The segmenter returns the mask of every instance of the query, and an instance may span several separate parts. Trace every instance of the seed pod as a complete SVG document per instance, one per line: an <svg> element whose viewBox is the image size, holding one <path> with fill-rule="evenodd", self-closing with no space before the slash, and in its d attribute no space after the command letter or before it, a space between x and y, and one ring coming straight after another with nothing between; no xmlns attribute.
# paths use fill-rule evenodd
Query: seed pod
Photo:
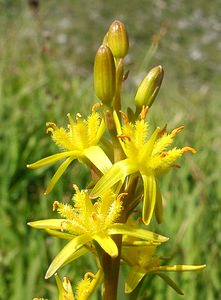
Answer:
<svg viewBox="0 0 221 300"><path fill-rule="evenodd" d="M113 55L110 49L107 45L101 45L97 52L96 57L95 55L94 70L94 84L95 92L98 98L105 104L109 106L110 106L115 93L116 85L116 71L114 59Z"/></svg>
<svg viewBox="0 0 221 300"><path fill-rule="evenodd" d="M122 22L115 20L111 25L108 31L107 42L108 40L108 45L110 48L115 58L124 58L128 52L129 44L127 31L123 23L120 23Z"/></svg>
<svg viewBox="0 0 221 300"><path fill-rule="evenodd" d="M144 105L150 107L153 103L156 96L160 88L163 79L164 73L163 69L161 65L157 66L150 70L150 71L143 80L138 88L135 98L135 103L136 107L140 108Z"/></svg>

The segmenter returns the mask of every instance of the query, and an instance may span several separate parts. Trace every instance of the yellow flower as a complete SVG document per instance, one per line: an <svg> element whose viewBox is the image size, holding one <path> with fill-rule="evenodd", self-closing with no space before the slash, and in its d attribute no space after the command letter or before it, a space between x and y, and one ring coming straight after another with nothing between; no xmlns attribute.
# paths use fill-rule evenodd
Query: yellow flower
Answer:
<svg viewBox="0 0 221 300"><path fill-rule="evenodd" d="M163 279L179 294L183 295L182 291L171 278L164 274L163 272L174 272L193 271L197 271L205 268L207 265L183 265L161 266L160 263L161 256L154 254L157 247L156 245L144 245L146 244L141 245L140 241L134 242L133 240L132 245L123 246L122 253L122 258L132 267L130 271L126 280L125 289L125 293L131 293L139 284L144 277L150 274L156 274Z"/></svg>
<svg viewBox="0 0 221 300"><path fill-rule="evenodd" d="M66 277L63 278L63 283L57 274L55 274L55 277L59 292L59 295L58 300L75 300L75 299L71 285L71 284L68 278Z"/></svg>
<svg viewBox="0 0 221 300"><path fill-rule="evenodd" d="M46 132L51 132L53 141L63 150L61 153L55 154L48 157L42 159L34 163L26 165L29 168L36 169L56 162L57 161L66 158L66 159L60 166L54 175L49 184L44 194L48 194L52 189L58 180L73 160L78 159L79 161L83 161L87 163L87 159L91 162L104 174L112 165L109 159L101 148L97 145L105 129L104 120L100 118L99 114L92 108L92 114L88 116L87 120L82 119L81 115L78 113L76 116L76 122L74 122L69 113L68 115L69 123L67 130L61 127L59 128L56 124L51 122L47 123L48 128Z"/></svg>
<svg viewBox="0 0 221 300"><path fill-rule="evenodd" d="M69 279L66 277L63 278L63 283L57 274L56 272L55 277L59 292L59 296L58 300L85 300L89 299L89 298L94 291L97 286L102 278L103 274L101 270L99 270L96 275L90 272L88 272L84 275L84 279L81 280L77 285L75 296L74 295Z"/></svg>
<svg viewBox="0 0 221 300"><path fill-rule="evenodd" d="M47 231L51 234L61 238L71 240L59 253L51 263L45 277L48 278L54 274L60 267L84 254L86 252L84 248L86 245L89 250L93 247L92 241L96 241L104 251L112 257L118 256L118 249L111 236L115 234L124 234L145 240L152 244L157 244L160 242L165 242L167 238L146 230L141 229L137 229L131 226L125 224L117 223L120 214L122 209L122 194L116 197L111 190L107 190L100 199L99 199L93 204L86 189L81 191L75 186L76 193L73 198L74 204L74 208L70 205L60 203L55 200L54 209L57 209L63 219L49 219L27 223L32 227L48 230Z"/></svg>
<svg viewBox="0 0 221 300"><path fill-rule="evenodd" d="M115 115L115 120L119 138L126 157L127 158L114 164L109 170L97 183L91 193L91 197L103 194L105 190L111 188L118 182L123 183L127 175L135 174L140 175L142 179L144 188L144 196L142 214L143 222L148 225L152 217L154 209L156 214L157 220L160 224L162 221L162 199L158 184L158 177L168 172L171 167L180 167L173 163L184 153L188 151L195 153L196 151L190 147L185 147L180 149L175 147L170 150L166 151L167 147L172 144L174 138L184 127L182 126L173 130L170 134L166 134L166 126L162 130L158 127L148 139L148 124L144 119L146 115L145 109L141 114L141 119L136 121L135 124L129 122L125 116L125 123L122 129L116 114Z"/></svg>

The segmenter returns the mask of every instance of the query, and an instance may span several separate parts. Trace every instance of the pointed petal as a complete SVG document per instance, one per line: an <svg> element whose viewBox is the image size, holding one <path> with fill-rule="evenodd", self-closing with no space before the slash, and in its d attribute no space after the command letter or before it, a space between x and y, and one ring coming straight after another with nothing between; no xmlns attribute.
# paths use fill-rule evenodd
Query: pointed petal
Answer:
<svg viewBox="0 0 221 300"><path fill-rule="evenodd" d="M198 271L203 269L206 268L206 265L175 265L171 266L162 266L156 267L156 270L157 272L162 271L174 272L181 271L179 272L190 271Z"/></svg>
<svg viewBox="0 0 221 300"><path fill-rule="evenodd" d="M67 260L69 260L72 255L80 248L85 244L90 241L91 241L91 236L88 234L84 234L79 236L78 236L71 240L58 254L54 259L49 267L45 276L45 279L47 279L53 275L61 266L65 264Z"/></svg>
<svg viewBox="0 0 221 300"><path fill-rule="evenodd" d="M91 192L90 196L93 197L101 196L103 193L114 185L119 181L124 181L126 176L136 171L136 169L131 164L129 160L125 158L125 160L118 162L112 166L109 170L97 183Z"/></svg>
<svg viewBox="0 0 221 300"><path fill-rule="evenodd" d="M94 236L93 234L93 239L102 247L104 251L110 255L112 257L117 257L118 255L118 249L114 241L108 235L104 234L95 234Z"/></svg>
<svg viewBox="0 0 221 300"><path fill-rule="evenodd" d="M68 158L60 165L60 166L57 170L53 177L52 178L44 194L46 195L52 190L54 186L62 175L73 160L77 158L72 156Z"/></svg>
<svg viewBox="0 0 221 300"><path fill-rule="evenodd" d="M26 223L30 226L34 228L43 229L56 229L60 230L62 226L62 223L67 220L65 219L44 219L46 220L42 220Z"/></svg>
<svg viewBox="0 0 221 300"><path fill-rule="evenodd" d="M162 273L155 273L159 276L164 280L165 280L165 282L175 290L178 294L183 295L185 294L183 292L172 279L166 275Z"/></svg>
<svg viewBox="0 0 221 300"><path fill-rule="evenodd" d="M143 229L138 229L132 226L124 224L117 223L112 225L108 228L108 234L112 235L117 234L122 234L135 237L141 239L148 241L152 244L155 243L162 243L167 241L168 239L168 238L153 232Z"/></svg>
<svg viewBox="0 0 221 300"><path fill-rule="evenodd" d="M156 200L156 181L154 176L150 175L151 176L142 175L142 177L144 185L144 195L142 213L142 219L145 225L147 225L150 223L155 206Z"/></svg>
<svg viewBox="0 0 221 300"><path fill-rule="evenodd" d="M158 181L156 179L156 197L155 212L155 216L158 223L159 224L161 224L163 220L163 208L162 197L159 187Z"/></svg>
<svg viewBox="0 0 221 300"><path fill-rule="evenodd" d="M125 287L125 293L130 293L135 289L146 274L146 271L141 269L140 267L136 266L130 270L130 271L126 280Z"/></svg>
<svg viewBox="0 0 221 300"><path fill-rule="evenodd" d="M72 240L75 236L76 235L71 234L56 230L48 229L44 230L49 234L55 237L61 238L64 239Z"/></svg>
<svg viewBox="0 0 221 300"><path fill-rule="evenodd" d="M70 156L78 157L80 154L80 152L78 151L67 151L65 152L64 152L52 155L42 159L34 163L30 164L27 165L28 168L34 169L42 167L47 165L52 164L57 161L67 157Z"/></svg>
<svg viewBox="0 0 221 300"><path fill-rule="evenodd" d="M102 149L98 146L93 146L84 150L84 155L100 170L103 174L107 172L112 166L112 163Z"/></svg>
<svg viewBox="0 0 221 300"><path fill-rule="evenodd" d="M99 128L96 135L96 142L98 143L102 136L104 132L105 128L105 122L103 118L100 124Z"/></svg>
<svg viewBox="0 0 221 300"><path fill-rule="evenodd" d="M74 252L69 258L69 259L64 262L61 266L62 267L77 259L87 253L89 250L84 247L81 247L81 248Z"/></svg>
<svg viewBox="0 0 221 300"><path fill-rule="evenodd" d="M154 146L155 143L158 137L159 131L160 133L160 129L158 126L148 141L144 146L142 150L142 156L141 161L142 161L146 160L144 159L151 156Z"/></svg>
<svg viewBox="0 0 221 300"><path fill-rule="evenodd" d="M57 274L56 272L55 277L56 283L58 288L59 294L59 299L57 300L61 300L65 299L63 297L64 292L65 292L62 281L61 280Z"/></svg>
<svg viewBox="0 0 221 300"><path fill-rule="evenodd" d="M113 113L113 116L117 132L117 134L119 137L122 133L122 130L120 122L116 112L115 110ZM123 141L121 140L123 139L119 139L119 141L124 152L125 152L125 146Z"/></svg>

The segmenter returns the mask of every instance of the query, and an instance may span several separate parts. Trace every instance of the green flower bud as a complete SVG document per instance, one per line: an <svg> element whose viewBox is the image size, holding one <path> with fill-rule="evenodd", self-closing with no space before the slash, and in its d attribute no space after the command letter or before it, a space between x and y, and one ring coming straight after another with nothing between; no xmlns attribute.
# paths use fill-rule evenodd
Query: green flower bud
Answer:
<svg viewBox="0 0 221 300"><path fill-rule="evenodd" d="M164 73L163 69L161 65L160 65L156 67L150 70L150 71L143 80L140 85L137 91L135 98L135 103L136 107L140 108L144 105L150 107L153 103L156 96L160 88L163 79Z"/></svg>
<svg viewBox="0 0 221 300"><path fill-rule="evenodd" d="M101 45L97 52L95 57L94 68L94 84L95 92L98 98L105 104L110 106L115 93L116 85L116 71L114 59L113 55L109 47L105 45Z"/></svg>
<svg viewBox="0 0 221 300"><path fill-rule="evenodd" d="M108 40L108 45L110 48L115 58L124 58L128 52L129 44L127 31L123 23L120 23L122 22L115 20L111 25L108 31L107 42Z"/></svg>

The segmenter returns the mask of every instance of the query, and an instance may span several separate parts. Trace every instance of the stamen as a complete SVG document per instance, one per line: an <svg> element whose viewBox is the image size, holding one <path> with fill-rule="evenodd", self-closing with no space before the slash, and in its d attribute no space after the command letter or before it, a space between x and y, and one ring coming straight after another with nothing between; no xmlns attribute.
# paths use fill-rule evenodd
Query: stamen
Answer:
<svg viewBox="0 0 221 300"><path fill-rule="evenodd" d="M124 123L127 124L129 123L129 120L127 115L125 115L127 114L122 111L120 111L121 114L124 120Z"/></svg>
<svg viewBox="0 0 221 300"><path fill-rule="evenodd" d="M57 127L55 123L53 122L48 122L47 121L46 126Z"/></svg>
<svg viewBox="0 0 221 300"><path fill-rule="evenodd" d="M117 138L127 138L130 142L131 140L131 138L127 135L118 135Z"/></svg>
<svg viewBox="0 0 221 300"><path fill-rule="evenodd" d="M66 226L63 225L66 225L67 222L65 220L63 221L62 221L60 226L62 233L64 231Z"/></svg>
<svg viewBox="0 0 221 300"><path fill-rule="evenodd" d="M75 191L76 192L80 191L79 190L78 186L75 184L73 184L73 188Z"/></svg>
<svg viewBox="0 0 221 300"><path fill-rule="evenodd" d="M141 113L139 115L139 119L141 120L145 120L146 117L149 109L149 107L144 105L142 107Z"/></svg>
<svg viewBox="0 0 221 300"><path fill-rule="evenodd" d="M171 167L180 168L182 167L178 164L172 164Z"/></svg>
<svg viewBox="0 0 221 300"><path fill-rule="evenodd" d="M184 126L179 126L181 127L176 128L172 131L170 135L173 137L175 137L178 133L184 129Z"/></svg>
<svg viewBox="0 0 221 300"><path fill-rule="evenodd" d="M47 127L46 133L49 134L47 133L52 132L53 134L54 130L54 129L50 127L48 129Z"/></svg>
<svg viewBox="0 0 221 300"><path fill-rule="evenodd" d="M102 102L99 102L95 103L92 107L92 112L96 112L96 109L104 105L103 104Z"/></svg>
<svg viewBox="0 0 221 300"><path fill-rule="evenodd" d="M91 272L87 272L84 276L84 278L86 281L89 277L94 278L97 276Z"/></svg>
<svg viewBox="0 0 221 300"><path fill-rule="evenodd" d="M164 151L166 152L162 152L160 156L162 158L166 157L168 154L168 152Z"/></svg>
<svg viewBox="0 0 221 300"><path fill-rule="evenodd" d="M95 221L97 220L97 216L96 212L92 212L91 216L94 222Z"/></svg>
<svg viewBox="0 0 221 300"><path fill-rule="evenodd" d="M189 151L193 153L194 154L197 152L194 148L187 146L185 147L184 147L180 150L182 150L182 153L188 152Z"/></svg>
<svg viewBox="0 0 221 300"><path fill-rule="evenodd" d="M136 221L137 225L139 223L143 223L144 225L143 219L142 221L142 217L140 217L136 219Z"/></svg>
<svg viewBox="0 0 221 300"><path fill-rule="evenodd" d="M124 74L123 75L122 81L126 81L126 79L127 79L130 72L130 70L129 70Z"/></svg>
<svg viewBox="0 0 221 300"><path fill-rule="evenodd" d="M159 137L163 136L166 132L167 128L167 124L165 124L165 126L163 128L159 133Z"/></svg>
<svg viewBox="0 0 221 300"><path fill-rule="evenodd" d="M82 118L82 115L79 113L76 114L76 119L77 121Z"/></svg>
<svg viewBox="0 0 221 300"><path fill-rule="evenodd" d="M54 201L53 204L53 211L55 211L56 210L58 205L59 205L59 202L58 201Z"/></svg>
<svg viewBox="0 0 221 300"><path fill-rule="evenodd" d="M129 194L127 193L121 193L117 196L117 200L120 201L122 199L120 198L125 198L123 197Z"/></svg>

